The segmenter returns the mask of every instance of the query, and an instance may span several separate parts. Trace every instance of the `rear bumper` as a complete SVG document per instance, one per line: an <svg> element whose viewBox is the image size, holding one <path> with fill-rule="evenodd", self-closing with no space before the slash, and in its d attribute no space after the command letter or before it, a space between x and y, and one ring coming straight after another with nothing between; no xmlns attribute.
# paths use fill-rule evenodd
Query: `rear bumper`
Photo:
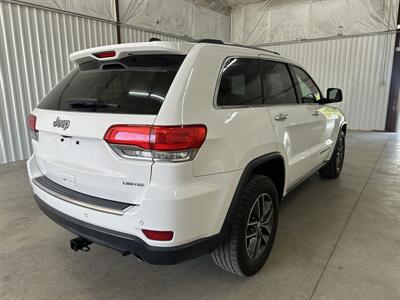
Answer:
<svg viewBox="0 0 400 300"><path fill-rule="evenodd" d="M215 248L223 235L221 227L233 195L236 180L240 177L241 171L237 171L193 178L191 165L185 164L172 164L168 166L168 172L158 172L159 176L154 176L151 183L145 188L143 199L137 204L130 204L125 208L118 207L122 203L104 204L105 200L91 196L79 194L64 187L50 185L39 179L46 175L46 169L40 165L34 154L27 162L28 174L35 198L42 211L58 224L79 236L83 237L92 242L123 252L130 252L153 264L173 264L193 258L209 252ZM175 232L171 241L160 241L152 240L144 235L143 229ZM118 210L118 213L112 213L98 207L104 208Z"/></svg>
<svg viewBox="0 0 400 300"><path fill-rule="evenodd" d="M204 254L208 253L214 249L222 239L223 235L219 234L209 237L200 239L187 244L173 247L158 247L148 245L138 237L104 228L87 223L64 214L48 205L35 194L35 199L39 207L48 217L61 226L75 234L83 237L94 243L108 247L121 252L129 252L138 256L148 263L164 265L174 264L197 257Z"/></svg>

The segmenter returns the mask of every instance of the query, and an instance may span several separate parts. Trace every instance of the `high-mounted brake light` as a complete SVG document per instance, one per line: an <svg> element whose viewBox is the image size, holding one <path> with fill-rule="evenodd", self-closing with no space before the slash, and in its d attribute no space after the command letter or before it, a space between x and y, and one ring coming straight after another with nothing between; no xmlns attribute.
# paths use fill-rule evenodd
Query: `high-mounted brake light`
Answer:
<svg viewBox="0 0 400 300"><path fill-rule="evenodd" d="M128 157L179 161L188 160L193 159L197 151L203 143L206 137L207 130L204 125L163 126L148 126L126 125L114 125L109 128L104 137L105 141L113 146L113 149L117 151L120 155Z"/></svg>
<svg viewBox="0 0 400 300"><path fill-rule="evenodd" d="M39 136L38 134L38 130L36 128L36 119L37 119L35 115L31 114L30 114L27 121L28 129L32 139L37 140L38 140Z"/></svg>
<svg viewBox="0 0 400 300"><path fill-rule="evenodd" d="M114 57L116 56L116 52L114 51L106 51L102 52L94 53L92 54L98 58L107 58Z"/></svg>
<svg viewBox="0 0 400 300"><path fill-rule="evenodd" d="M151 240L164 241L168 241L172 240L173 236L173 232L171 231L158 231L152 230L142 229L142 231L147 238Z"/></svg>

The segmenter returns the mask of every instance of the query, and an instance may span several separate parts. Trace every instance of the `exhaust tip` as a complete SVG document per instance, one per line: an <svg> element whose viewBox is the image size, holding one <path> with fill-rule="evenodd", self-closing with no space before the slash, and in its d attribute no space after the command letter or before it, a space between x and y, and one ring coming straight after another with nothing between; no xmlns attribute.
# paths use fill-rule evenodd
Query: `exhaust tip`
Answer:
<svg viewBox="0 0 400 300"><path fill-rule="evenodd" d="M141 262L145 262L144 261L138 254L134 253L133 252L134 256Z"/></svg>

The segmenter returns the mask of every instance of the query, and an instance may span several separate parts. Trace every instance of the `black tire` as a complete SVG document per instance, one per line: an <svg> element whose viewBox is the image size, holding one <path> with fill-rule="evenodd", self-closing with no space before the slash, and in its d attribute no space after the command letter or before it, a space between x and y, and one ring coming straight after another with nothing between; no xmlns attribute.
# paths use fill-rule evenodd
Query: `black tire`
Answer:
<svg viewBox="0 0 400 300"><path fill-rule="evenodd" d="M342 170L345 152L345 135L343 131L340 132L340 133L333 152L331 158L324 167L322 167L319 171L321 177L326 178L332 179L336 178L341 174L341 170Z"/></svg>
<svg viewBox="0 0 400 300"><path fill-rule="evenodd" d="M258 272L264 265L271 251L275 237L277 228L279 211L279 202L278 193L274 183L270 178L260 175L255 175L247 184L241 192L239 203L229 235L211 254L214 261L221 268L232 273L242 276L251 276ZM257 222L257 224L249 225ZM246 237L254 235L254 237Z"/></svg>

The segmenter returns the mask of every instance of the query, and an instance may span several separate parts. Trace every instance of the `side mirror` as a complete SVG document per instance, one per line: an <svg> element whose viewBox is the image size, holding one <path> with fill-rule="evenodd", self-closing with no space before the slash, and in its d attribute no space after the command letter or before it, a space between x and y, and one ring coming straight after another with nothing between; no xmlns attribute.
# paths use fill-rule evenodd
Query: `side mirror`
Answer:
<svg viewBox="0 0 400 300"><path fill-rule="evenodd" d="M343 97L341 89L335 88L328 88L327 91L327 98L324 99L324 103L331 103L342 102Z"/></svg>

